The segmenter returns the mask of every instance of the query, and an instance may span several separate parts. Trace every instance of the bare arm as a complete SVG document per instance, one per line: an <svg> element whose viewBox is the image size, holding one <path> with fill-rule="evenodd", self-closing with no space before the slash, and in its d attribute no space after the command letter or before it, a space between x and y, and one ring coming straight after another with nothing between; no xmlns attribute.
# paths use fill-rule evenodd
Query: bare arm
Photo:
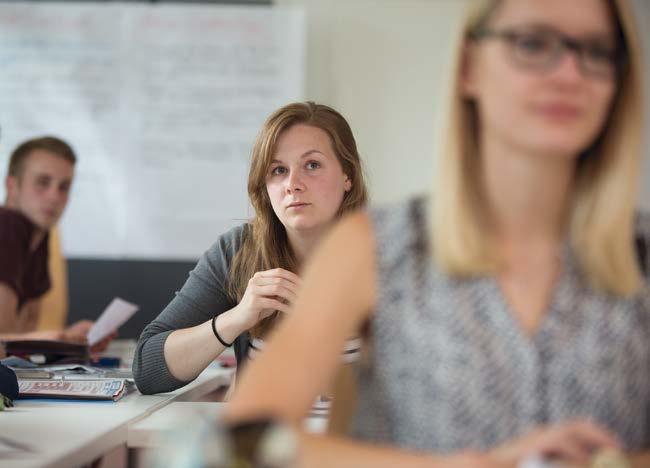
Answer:
<svg viewBox="0 0 650 468"><path fill-rule="evenodd" d="M369 220L365 214L354 214L337 225L313 256L305 271L303 287L289 315L272 336L264 352L247 366L243 373L227 409L229 419L234 420L271 416L290 421L298 426L318 393L332 378L339 364L340 354L346 339L367 319L375 301L375 282L374 247ZM467 464L449 465L450 460L388 448L368 445L331 437L319 437L302 434L298 466L314 468L335 466L343 468L354 467L393 468L397 466L419 467L488 466L482 456L469 455L456 458L467 460Z"/></svg>
<svg viewBox="0 0 650 468"><path fill-rule="evenodd" d="M195 378L215 359L226 349L215 337L212 330L211 320L194 327L176 330L169 335L164 345L164 357L170 372L176 378L183 381L189 381ZM229 343L233 342L235 338L247 330L237 319L236 307L219 315L216 320L216 326L220 336Z"/></svg>
<svg viewBox="0 0 650 468"><path fill-rule="evenodd" d="M245 369L227 409L229 419L234 420L272 416L299 424L319 391L331 380L339 364L340 352L346 340L368 317L375 301L375 282L374 247L369 220L365 214L355 214L342 221L316 251L305 271L303 287L289 315L272 336L266 349ZM463 454L452 457L441 457L407 452L393 448L374 446L332 437L324 437L301 434L298 467L327 468L334 466L342 468L393 468L397 466L416 468L423 467L486 468L505 467L510 465L493 463L487 455Z"/></svg>
<svg viewBox="0 0 650 468"><path fill-rule="evenodd" d="M27 302L21 310L20 314L16 313L18 300L14 290L3 283L0 283L0 340L58 340L63 339L63 332L59 330L51 330L37 331L35 330L40 311L40 300L32 300Z"/></svg>
<svg viewBox="0 0 650 468"><path fill-rule="evenodd" d="M51 339L53 340L62 339L62 332L57 330L35 331L36 325L40 311L40 300L33 300L26 303L23 307L20 314L17 313L17 308L18 300L15 291L4 283L0 283L0 340L29 340Z"/></svg>
<svg viewBox="0 0 650 468"><path fill-rule="evenodd" d="M226 410L226 418L231 421L270 417L281 419L298 426L318 393L333 378L345 340L370 316L376 300L375 246L368 217L364 214L353 214L335 227L313 256L304 274L304 285L289 316L273 334L264 352L244 370L237 388ZM330 437L301 435L298 467L336 467L375 468L400 466L409 467L514 467L532 453L553 454L564 460L584 463L589 455L584 447L617 447L616 440L606 431L588 422L575 421L536 429L489 452L480 454L464 453L448 456L441 456L410 453L395 448L381 447Z"/></svg>
<svg viewBox="0 0 650 468"><path fill-rule="evenodd" d="M0 333L15 333L17 328L18 316L18 298L15 291L5 283L0 283Z"/></svg>
<svg viewBox="0 0 650 468"><path fill-rule="evenodd" d="M270 270L257 272L250 280L240 303L231 309L217 316L215 323L215 327L220 337L228 343L232 343L236 337L245 332L277 310L288 313L290 303L294 301L300 281L296 274L280 268ZM164 357L170 372L179 380L192 380L213 360L222 353L225 348L214 335L212 328L212 319L193 327L177 330L171 333L165 342Z"/></svg>
<svg viewBox="0 0 650 468"><path fill-rule="evenodd" d="M319 247L310 260L305 271L303 287L288 317L272 335L268 346L262 354L246 367L229 406L229 414L234 419L243 419L263 415L271 415L297 423L303 418L319 391L325 388L335 373L346 338L354 333L368 316L374 304L375 292L374 249L369 220L365 214L354 214L337 225Z"/></svg>
<svg viewBox="0 0 650 468"><path fill-rule="evenodd" d="M23 305L18 314L16 331L20 333L31 332L35 331L38 323L41 309L41 303L40 299L35 299L27 302Z"/></svg>

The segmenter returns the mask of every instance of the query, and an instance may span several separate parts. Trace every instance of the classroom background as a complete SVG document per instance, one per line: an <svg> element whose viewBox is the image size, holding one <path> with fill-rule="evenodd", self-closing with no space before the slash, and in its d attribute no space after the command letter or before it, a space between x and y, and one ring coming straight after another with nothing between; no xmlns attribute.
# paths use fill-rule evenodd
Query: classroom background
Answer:
<svg viewBox="0 0 650 468"><path fill-rule="evenodd" d="M279 0L271 1L80 2L0 1L0 62L4 71L0 84L0 163L5 171L9 151L22 139L49 132L68 140L78 152L79 162L70 203L54 241L62 253L54 263L55 289L43 317L60 317L68 308L67 321L96 317L115 295L140 305L141 310L119 331L122 338L136 338L144 326L160 312L183 283L198 257L223 231L251 216L246 200L246 170L253 138L266 114L292 100L315 100L335 107L349 120L365 163L372 203L389 203L423 191L432 178L435 133L451 34L460 10L460 0ZM650 86L650 0L634 0L645 47L647 91ZM650 211L650 119L646 124L646 159L640 207ZM645 99L650 109L650 91Z"/></svg>

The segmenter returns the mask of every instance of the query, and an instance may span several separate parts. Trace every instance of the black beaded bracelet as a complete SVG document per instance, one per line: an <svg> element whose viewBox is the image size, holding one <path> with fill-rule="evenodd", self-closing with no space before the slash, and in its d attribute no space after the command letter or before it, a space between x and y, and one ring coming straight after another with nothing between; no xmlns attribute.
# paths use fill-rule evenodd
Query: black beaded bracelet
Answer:
<svg viewBox="0 0 650 468"><path fill-rule="evenodd" d="M212 330L215 336L218 340L223 346L228 347L232 346L233 343L228 344L226 341L221 338L217 331L216 326L216 320L217 316L215 315L212 320L211 325L212 323Z"/></svg>

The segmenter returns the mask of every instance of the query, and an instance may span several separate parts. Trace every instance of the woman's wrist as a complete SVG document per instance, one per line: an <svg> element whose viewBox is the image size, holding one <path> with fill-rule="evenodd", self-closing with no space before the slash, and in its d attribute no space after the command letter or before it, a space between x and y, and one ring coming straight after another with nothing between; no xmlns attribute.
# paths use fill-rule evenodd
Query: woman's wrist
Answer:
<svg viewBox="0 0 650 468"><path fill-rule="evenodd" d="M235 308L232 309L221 314L215 319L215 326L220 337L226 342L231 343L241 334L248 330L245 323L241 323Z"/></svg>

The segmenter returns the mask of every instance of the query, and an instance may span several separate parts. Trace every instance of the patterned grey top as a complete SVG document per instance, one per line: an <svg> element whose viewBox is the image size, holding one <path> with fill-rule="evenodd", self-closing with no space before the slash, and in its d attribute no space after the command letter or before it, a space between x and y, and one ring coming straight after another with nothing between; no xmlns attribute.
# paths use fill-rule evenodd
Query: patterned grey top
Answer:
<svg viewBox="0 0 650 468"><path fill-rule="evenodd" d="M534 337L530 338L519 328L495 280L490 277L462 280L450 278L435 267L426 254L426 202L413 200L393 207L373 210L371 215L377 247L378 299L372 320L371 349L369 362L359 370L359 394L357 411L352 420L352 435L360 439L418 450L445 453L462 449L485 449L527 432L536 425L560 422L569 418L590 418L615 432L628 450L650 449L650 295L646 292L633 299L624 299L597 292L587 286L568 246L563 253L563 271L543 322ZM645 246L650 239L650 218L640 215L636 232Z"/></svg>

